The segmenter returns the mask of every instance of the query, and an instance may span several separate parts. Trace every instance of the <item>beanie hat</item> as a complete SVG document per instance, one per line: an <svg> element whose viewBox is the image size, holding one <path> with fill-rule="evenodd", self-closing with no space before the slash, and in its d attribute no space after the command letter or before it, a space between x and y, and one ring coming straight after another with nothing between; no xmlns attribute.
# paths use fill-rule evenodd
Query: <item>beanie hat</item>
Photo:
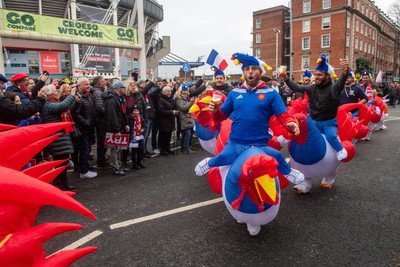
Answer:
<svg viewBox="0 0 400 267"><path fill-rule="evenodd" d="M188 84L183 84L181 87L181 91L188 91L189 89L190 88L186 85Z"/></svg>
<svg viewBox="0 0 400 267"><path fill-rule="evenodd" d="M369 71L367 70L369 69L364 69L362 72L361 76L367 76L371 78L371 75Z"/></svg>
<svg viewBox="0 0 400 267"><path fill-rule="evenodd" d="M216 77L217 75L221 75L225 77L225 73L220 69L214 66L213 67L212 65L211 70L214 71L214 75L212 76Z"/></svg>
<svg viewBox="0 0 400 267"><path fill-rule="evenodd" d="M324 72L328 74L332 74L333 68L333 67L328 64L327 61L325 54L321 54L318 59L317 61L317 65L315 69L317 71L319 71Z"/></svg>
<svg viewBox="0 0 400 267"><path fill-rule="evenodd" d="M244 68L252 66L255 67L259 67L262 71L263 75L265 72L273 69L265 63L265 62L247 54L238 53L234 53L231 59L234 60L235 65L241 64L242 71Z"/></svg>
<svg viewBox="0 0 400 267"><path fill-rule="evenodd" d="M0 80L4 82L8 82L8 80L4 75L0 74Z"/></svg>
<svg viewBox="0 0 400 267"><path fill-rule="evenodd" d="M302 75L302 79L307 78L309 78L311 80L313 76L311 72L306 69L305 71L304 69L304 74Z"/></svg>
<svg viewBox="0 0 400 267"><path fill-rule="evenodd" d="M11 82L17 82L27 77L29 77L29 75L24 73L19 73L15 74L15 75L11 77Z"/></svg>

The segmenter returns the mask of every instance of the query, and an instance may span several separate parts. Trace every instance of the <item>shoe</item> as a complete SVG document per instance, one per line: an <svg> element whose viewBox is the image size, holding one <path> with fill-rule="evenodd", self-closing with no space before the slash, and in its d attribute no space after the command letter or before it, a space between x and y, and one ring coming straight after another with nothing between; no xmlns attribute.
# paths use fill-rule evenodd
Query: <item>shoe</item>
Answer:
<svg viewBox="0 0 400 267"><path fill-rule="evenodd" d="M128 172L131 170L129 168L123 167L120 169L124 172Z"/></svg>
<svg viewBox="0 0 400 267"><path fill-rule="evenodd" d="M66 186L62 186L61 190L62 189L63 190L72 190L78 187L75 185L68 185Z"/></svg>
<svg viewBox="0 0 400 267"><path fill-rule="evenodd" d="M111 169L112 167L113 166L109 163L105 163L107 164L98 164L94 167L97 169Z"/></svg>
<svg viewBox="0 0 400 267"><path fill-rule="evenodd" d="M145 165L144 165L141 163L137 165L141 168L144 169L146 168Z"/></svg>
<svg viewBox="0 0 400 267"><path fill-rule="evenodd" d="M184 152L186 154L192 154L196 153L192 150L190 149Z"/></svg>
<svg viewBox="0 0 400 267"><path fill-rule="evenodd" d="M309 193L312 186L312 178L305 178L303 182L299 184L294 186L293 188L298 191L296 192L299 194L304 194Z"/></svg>
<svg viewBox="0 0 400 267"><path fill-rule="evenodd" d="M209 157L204 159L197 164L195 168L195 172L197 176L201 176L205 174L209 171L210 167L209 168L208 162L211 158Z"/></svg>
<svg viewBox="0 0 400 267"><path fill-rule="evenodd" d="M117 169L116 171L115 169L113 173L116 175L120 176L124 176L125 174L125 172L121 169Z"/></svg>
<svg viewBox="0 0 400 267"><path fill-rule="evenodd" d="M383 124L380 128L380 130L384 130L388 128L384 125Z"/></svg>
<svg viewBox="0 0 400 267"><path fill-rule="evenodd" d="M190 146L190 148L192 151L196 151L196 149L194 147Z"/></svg>
<svg viewBox="0 0 400 267"><path fill-rule="evenodd" d="M342 161L346 159L348 155L347 150L344 148L338 152L337 151L337 155L336 156L338 161Z"/></svg>
<svg viewBox="0 0 400 267"><path fill-rule="evenodd" d="M150 159L151 157L151 153L147 152L144 154L144 158Z"/></svg>
<svg viewBox="0 0 400 267"><path fill-rule="evenodd" d="M155 149L154 148L153 153L158 154L160 154L160 150L159 149Z"/></svg>
<svg viewBox="0 0 400 267"><path fill-rule="evenodd" d="M132 169L139 170L142 168L138 165L133 165Z"/></svg>
<svg viewBox="0 0 400 267"><path fill-rule="evenodd" d="M330 188L328 189L332 188L332 186L335 181L335 179L334 178L324 177L323 176L322 182L321 180L320 186L324 188Z"/></svg>
<svg viewBox="0 0 400 267"><path fill-rule="evenodd" d="M247 229L250 235L252 236L256 236L260 233L261 227L260 225L255 226L250 224L247 224Z"/></svg>
<svg viewBox="0 0 400 267"><path fill-rule="evenodd" d="M294 184L298 185L304 181L304 176L301 172L297 170L292 168L290 173L284 177Z"/></svg>
<svg viewBox="0 0 400 267"><path fill-rule="evenodd" d="M88 172L84 174L80 174L80 178L83 179L89 179L97 177L97 172L88 171Z"/></svg>
<svg viewBox="0 0 400 267"><path fill-rule="evenodd" d="M70 159L68 162L70 168L74 168L75 165L73 161Z"/></svg>

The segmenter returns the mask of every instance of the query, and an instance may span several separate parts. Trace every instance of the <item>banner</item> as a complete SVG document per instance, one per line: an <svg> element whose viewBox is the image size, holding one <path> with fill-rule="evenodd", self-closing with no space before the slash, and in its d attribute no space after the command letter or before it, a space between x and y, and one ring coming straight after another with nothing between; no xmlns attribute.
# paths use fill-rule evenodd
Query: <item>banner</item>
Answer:
<svg viewBox="0 0 400 267"><path fill-rule="evenodd" d="M129 144L130 136L129 134L122 134L121 133L120 138L116 138L116 134L107 132L106 134L105 143L106 145L113 146L123 147L127 148Z"/></svg>
<svg viewBox="0 0 400 267"><path fill-rule="evenodd" d="M57 52L40 52L40 60L41 72L46 71L51 74L56 74L60 73L60 68L59 53Z"/></svg>
<svg viewBox="0 0 400 267"><path fill-rule="evenodd" d="M114 69L111 58L112 53L112 49L108 47L103 47L95 46L93 50L91 50L85 68L90 69L95 69L99 73L113 73ZM82 21L95 22L101 22L106 14L107 10L88 6L82 5L80 7L80 16ZM83 44L82 49L83 55L87 53L89 46Z"/></svg>
<svg viewBox="0 0 400 267"><path fill-rule="evenodd" d="M133 28L120 27L90 22L85 22L60 18L38 15L30 13L1 9L3 19L2 24L3 30L17 31L34 32L51 35L55 35L69 37L77 37L98 39L133 44L137 44L137 30Z"/></svg>

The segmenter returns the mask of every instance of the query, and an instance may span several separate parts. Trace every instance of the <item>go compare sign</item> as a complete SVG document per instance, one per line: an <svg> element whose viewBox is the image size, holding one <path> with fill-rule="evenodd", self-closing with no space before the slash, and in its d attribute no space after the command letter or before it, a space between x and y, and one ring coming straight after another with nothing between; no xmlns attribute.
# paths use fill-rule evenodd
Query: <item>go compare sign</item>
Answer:
<svg viewBox="0 0 400 267"><path fill-rule="evenodd" d="M7 10L2 9L2 26L3 30L17 31L34 32L45 34L72 37L92 38L117 42L125 42L131 44L137 44L137 30L133 28L120 27L96 23L79 21L53 17L38 15L30 13Z"/></svg>

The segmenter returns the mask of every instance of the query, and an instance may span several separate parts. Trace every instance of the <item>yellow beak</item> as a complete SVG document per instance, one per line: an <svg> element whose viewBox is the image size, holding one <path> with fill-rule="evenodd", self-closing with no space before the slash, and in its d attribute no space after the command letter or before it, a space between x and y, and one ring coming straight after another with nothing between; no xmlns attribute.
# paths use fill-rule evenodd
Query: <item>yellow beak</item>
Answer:
<svg viewBox="0 0 400 267"><path fill-rule="evenodd" d="M276 184L275 179L273 179L267 174L264 175L259 177L255 179L254 180L255 187L260 200L264 201L261 190L263 190L271 199L274 203L276 200L276 195L277 197L276 188Z"/></svg>

